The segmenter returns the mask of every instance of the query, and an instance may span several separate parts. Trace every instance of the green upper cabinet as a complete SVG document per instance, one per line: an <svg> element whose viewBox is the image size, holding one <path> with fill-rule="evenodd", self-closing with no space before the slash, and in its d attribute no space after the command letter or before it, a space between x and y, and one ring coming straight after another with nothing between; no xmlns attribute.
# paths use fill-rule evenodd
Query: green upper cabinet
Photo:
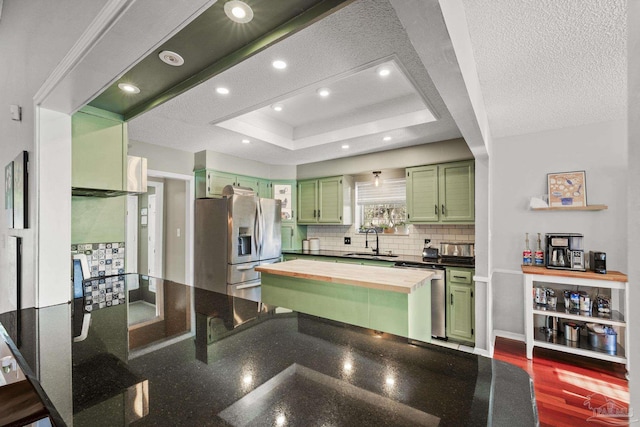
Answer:
<svg viewBox="0 0 640 427"><path fill-rule="evenodd" d="M259 188L259 178L239 175L235 177L235 186L249 188L253 189L258 194Z"/></svg>
<svg viewBox="0 0 640 427"><path fill-rule="evenodd" d="M353 200L353 185L352 178L348 176L337 176L311 180L298 181L298 214L297 219L299 224L337 224L348 225L352 223L353 211L352 212Z"/></svg>
<svg viewBox="0 0 640 427"><path fill-rule="evenodd" d="M318 222L323 223L328 223L333 224L338 223L342 223L343 207L342 177L332 177L318 180Z"/></svg>
<svg viewBox="0 0 640 427"><path fill-rule="evenodd" d="M475 218L474 209L474 194L475 190L474 177L474 160L409 168L407 170L407 200L408 220L412 223L473 223Z"/></svg>
<svg viewBox="0 0 640 427"><path fill-rule="evenodd" d="M195 172L196 188L196 198L217 198L222 197L222 192L225 186L230 185L251 188L260 197L272 198L271 187L271 181L260 178L239 175L207 169L202 169Z"/></svg>
<svg viewBox="0 0 640 427"><path fill-rule="evenodd" d="M257 195L262 198L272 198L274 197L273 192L272 182L270 180L262 179L258 179L257 182Z"/></svg>
<svg viewBox="0 0 640 427"><path fill-rule="evenodd" d="M198 183L204 183L204 189L197 185L196 188L198 194L198 189L205 190L196 197L221 197L223 188L228 185L235 185L235 175L222 172L212 171L207 170L205 171L199 171L195 174L199 174L203 175L203 180L197 180Z"/></svg>
<svg viewBox="0 0 640 427"><path fill-rule="evenodd" d="M407 169L406 195L408 218L411 223L427 222L438 222L439 218L438 197L438 165L433 165Z"/></svg>
<svg viewBox="0 0 640 427"><path fill-rule="evenodd" d="M281 232L282 250L286 250L301 249L302 245L302 241L306 236L306 227L298 226L296 221L297 205L297 201L296 180L276 180L271 183L271 190L273 194L273 198L281 201L281 217L282 221L281 228Z"/></svg>
<svg viewBox="0 0 640 427"><path fill-rule="evenodd" d="M296 211L297 207L296 203L297 201L296 180L277 180L272 182L271 190L273 193L273 198L281 201L282 224L289 223L296 224Z"/></svg>
<svg viewBox="0 0 640 427"><path fill-rule="evenodd" d="M310 180L308 181L299 181L297 186L298 210L297 221L301 224L313 224L317 223L318 197L318 180Z"/></svg>
<svg viewBox="0 0 640 427"><path fill-rule="evenodd" d="M441 222L473 222L475 218L474 211L475 201L474 197L475 191L475 174L473 161L468 161L464 162L460 162L445 164L439 166L439 198L441 210L440 215Z"/></svg>
<svg viewBox="0 0 640 427"><path fill-rule="evenodd" d="M86 107L72 116L72 187L76 188L114 190L124 190L126 183L127 159L127 146L128 142L126 125L118 115L90 107Z"/></svg>

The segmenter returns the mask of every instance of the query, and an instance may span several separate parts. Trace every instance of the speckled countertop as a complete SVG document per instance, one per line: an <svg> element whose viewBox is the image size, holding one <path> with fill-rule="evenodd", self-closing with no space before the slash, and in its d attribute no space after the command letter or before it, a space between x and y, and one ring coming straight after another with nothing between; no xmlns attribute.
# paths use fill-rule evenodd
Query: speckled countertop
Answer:
<svg viewBox="0 0 640 427"><path fill-rule="evenodd" d="M446 426L505 425L535 425L536 419L529 375L514 366L484 357L428 344L410 343L405 339L253 302L162 280L139 277L137 293L154 288L156 295L163 295L162 313L129 325L130 314L138 309L130 290L128 303L93 310L86 339L71 343L73 333L60 335L61 346L72 346L70 390L47 390L47 393L70 393L73 397L73 426L125 425L148 426L228 426L387 425L391 426L434 425ZM26 351L38 347L38 335L29 332L38 323L28 321L32 318L45 323L55 307L28 311L22 323L22 343ZM77 336L85 317L81 299L72 318Z"/></svg>

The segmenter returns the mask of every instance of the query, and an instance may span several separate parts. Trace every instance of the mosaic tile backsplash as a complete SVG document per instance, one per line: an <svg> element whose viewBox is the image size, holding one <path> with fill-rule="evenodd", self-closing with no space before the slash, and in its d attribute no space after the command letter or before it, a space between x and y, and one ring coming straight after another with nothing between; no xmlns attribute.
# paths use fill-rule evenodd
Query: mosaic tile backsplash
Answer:
<svg viewBox="0 0 640 427"><path fill-rule="evenodd" d="M84 307L87 312L126 303L125 288L125 242L113 242L109 243L90 243L71 245L71 254L86 254L88 266L91 273L91 279L83 280Z"/></svg>
<svg viewBox="0 0 640 427"><path fill-rule="evenodd" d="M124 276L113 276L109 277L99 278L85 280L83 283L84 289L84 305L85 311L90 312L95 310L117 305L121 304L125 304L126 300L125 293L125 281Z"/></svg>
<svg viewBox="0 0 640 427"><path fill-rule="evenodd" d="M72 245L71 250L72 254L79 254L84 253L87 257L88 266L91 272L91 277L106 277L125 273L125 242L113 242L111 243L91 243Z"/></svg>

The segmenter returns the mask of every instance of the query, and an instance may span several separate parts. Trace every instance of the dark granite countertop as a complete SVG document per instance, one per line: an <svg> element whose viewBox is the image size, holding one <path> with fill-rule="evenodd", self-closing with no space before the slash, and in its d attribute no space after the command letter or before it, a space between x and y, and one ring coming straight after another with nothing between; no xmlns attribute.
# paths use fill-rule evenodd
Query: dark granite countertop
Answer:
<svg viewBox="0 0 640 427"><path fill-rule="evenodd" d="M197 426L327 425L338 426L371 425L407 426L420 425L460 426L491 425L535 425L537 419L529 376L519 368L485 357L424 343L409 343L406 339L217 293L164 280L127 275L127 286L137 282L137 289L128 290L126 303L92 309L87 336L72 343L73 336L79 336L85 316L82 298L66 306L74 332L59 337L61 347L72 345L72 390L46 390L52 392L73 393L73 426L125 425L148 426ZM19 334L24 351L31 352L38 347L38 335L32 331L60 307L22 310L21 330L14 330L13 335ZM149 304L151 294L162 295L163 304L152 309L147 319L133 313Z"/></svg>
<svg viewBox="0 0 640 427"><path fill-rule="evenodd" d="M376 256L372 253L371 255L348 255L350 254L367 252L366 248L365 250L342 251L330 250L283 250L282 254L332 257L337 257L351 259L377 260L380 261L417 263L431 266L454 267L474 268L474 264L462 263L440 258L434 259L427 259L417 255L406 255L398 254L393 256L389 256L384 253Z"/></svg>

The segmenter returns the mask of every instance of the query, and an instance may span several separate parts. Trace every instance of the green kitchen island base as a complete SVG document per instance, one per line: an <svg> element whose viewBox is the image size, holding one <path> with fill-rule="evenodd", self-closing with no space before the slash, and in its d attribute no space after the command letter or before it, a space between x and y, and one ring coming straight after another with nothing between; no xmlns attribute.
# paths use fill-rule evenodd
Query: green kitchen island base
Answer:
<svg viewBox="0 0 640 427"><path fill-rule="evenodd" d="M319 279L313 279L270 273L262 270L262 303L284 307L300 312L396 335L424 342L431 342L431 334L431 272L425 272L426 277L419 286L414 287L410 292L377 289L359 285L354 285ZM372 269L390 270L386 267L376 267L348 264L355 277L362 277L364 268L369 274ZM402 269L396 272L403 273Z"/></svg>

